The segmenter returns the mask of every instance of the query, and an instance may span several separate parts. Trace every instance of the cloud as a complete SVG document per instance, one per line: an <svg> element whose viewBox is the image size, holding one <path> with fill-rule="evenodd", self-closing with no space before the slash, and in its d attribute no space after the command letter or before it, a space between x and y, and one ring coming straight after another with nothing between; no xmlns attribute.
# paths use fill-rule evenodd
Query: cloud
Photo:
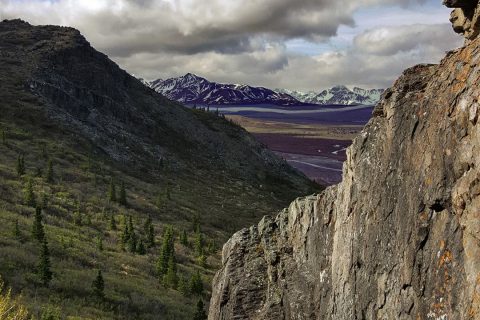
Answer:
<svg viewBox="0 0 480 320"><path fill-rule="evenodd" d="M375 25L376 19L385 25L387 20L394 20L397 8L416 8L426 0L208 0L66 0L0 0L0 19L21 17L33 24L56 24L77 27L97 49L107 54L129 72L148 79L172 77L192 72L217 81L299 89L319 89L336 84L357 85L372 87L388 86L405 67L420 62L436 62L447 49L459 45L459 38L455 37L448 24L420 24L399 26ZM320 52L304 54L293 52L287 47L289 40L299 41L313 48L318 44L331 47ZM379 7L388 9L388 19L374 16ZM356 14L366 8L372 8L367 17ZM341 49L335 49L335 42L343 38ZM410 14L406 9L401 14ZM404 21L404 16L395 20Z"/></svg>

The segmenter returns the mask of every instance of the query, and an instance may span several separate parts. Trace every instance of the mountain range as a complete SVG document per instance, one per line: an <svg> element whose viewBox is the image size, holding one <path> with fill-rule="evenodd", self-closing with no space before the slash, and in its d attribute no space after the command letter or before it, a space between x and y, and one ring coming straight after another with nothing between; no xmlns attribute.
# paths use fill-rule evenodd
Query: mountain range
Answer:
<svg viewBox="0 0 480 320"><path fill-rule="evenodd" d="M284 89L278 89L272 90L267 88L236 84L223 84L210 81L191 73L185 75L164 80L160 78L151 82L142 81L148 86L172 100L187 104L229 105L252 104L271 104L283 106L316 105L353 105L358 104L375 105L378 101L384 89L364 89L356 87L351 90L345 86L336 86L332 88L324 90L318 93L313 91L307 92L295 91Z"/></svg>
<svg viewBox="0 0 480 320"><path fill-rule="evenodd" d="M287 94L292 96L303 103L325 105L354 105L359 104L370 105L374 105L379 101L384 89L365 89L357 87L350 89L343 85L339 85L328 89L326 89L318 93L313 91L306 92L283 89L275 89L276 92Z"/></svg>

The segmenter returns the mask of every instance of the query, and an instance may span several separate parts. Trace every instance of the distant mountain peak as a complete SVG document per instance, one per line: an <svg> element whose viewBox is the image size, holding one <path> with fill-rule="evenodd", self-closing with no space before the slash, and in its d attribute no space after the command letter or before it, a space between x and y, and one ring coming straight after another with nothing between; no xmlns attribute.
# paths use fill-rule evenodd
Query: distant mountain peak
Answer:
<svg viewBox="0 0 480 320"><path fill-rule="evenodd" d="M165 80L155 80L150 83L151 88L172 100L188 104L230 105L241 104L264 104L287 105L300 105L304 104L288 94L283 93L279 93L269 89L261 87L254 87L243 84L224 84L213 82L192 73L188 73L182 76Z"/></svg>

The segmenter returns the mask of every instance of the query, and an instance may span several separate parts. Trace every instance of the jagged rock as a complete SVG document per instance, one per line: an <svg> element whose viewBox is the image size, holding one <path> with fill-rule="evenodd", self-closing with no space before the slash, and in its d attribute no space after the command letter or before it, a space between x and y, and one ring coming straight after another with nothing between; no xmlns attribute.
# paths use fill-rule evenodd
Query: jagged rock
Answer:
<svg viewBox="0 0 480 320"><path fill-rule="evenodd" d="M405 71L392 88L388 89L375 109L373 118L348 150L343 172L343 181L320 194L297 200L274 218L265 217L258 225L236 233L223 248L223 266L214 279L209 319L429 319L480 319L480 128L479 117L480 39L475 39L465 47L449 53L439 65L419 65Z"/></svg>
<svg viewBox="0 0 480 320"><path fill-rule="evenodd" d="M480 31L480 10L478 6L478 0L443 0L443 4L450 8L455 8L451 14L450 20L452 24L454 31L458 33L463 34L467 42L472 40L476 38Z"/></svg>

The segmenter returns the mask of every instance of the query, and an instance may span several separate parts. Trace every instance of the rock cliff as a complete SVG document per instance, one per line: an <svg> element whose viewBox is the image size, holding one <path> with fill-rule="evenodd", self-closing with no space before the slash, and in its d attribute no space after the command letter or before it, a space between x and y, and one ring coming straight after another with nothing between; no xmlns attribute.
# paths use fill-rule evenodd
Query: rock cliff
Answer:
<svg viewBox="0 0 480 320"><path fill-rule="evenodd" d="M223 247L223 266L214 279L209 319L480 319L480 129L479 116L480 38L469 38L466 47L448 53L439 65L419 65L407 70L384 95L374 111L374 117L348 150L343 172L343 181L320 194L298 199L274 218L266 217L257 225L236 233Z"/></svg>

